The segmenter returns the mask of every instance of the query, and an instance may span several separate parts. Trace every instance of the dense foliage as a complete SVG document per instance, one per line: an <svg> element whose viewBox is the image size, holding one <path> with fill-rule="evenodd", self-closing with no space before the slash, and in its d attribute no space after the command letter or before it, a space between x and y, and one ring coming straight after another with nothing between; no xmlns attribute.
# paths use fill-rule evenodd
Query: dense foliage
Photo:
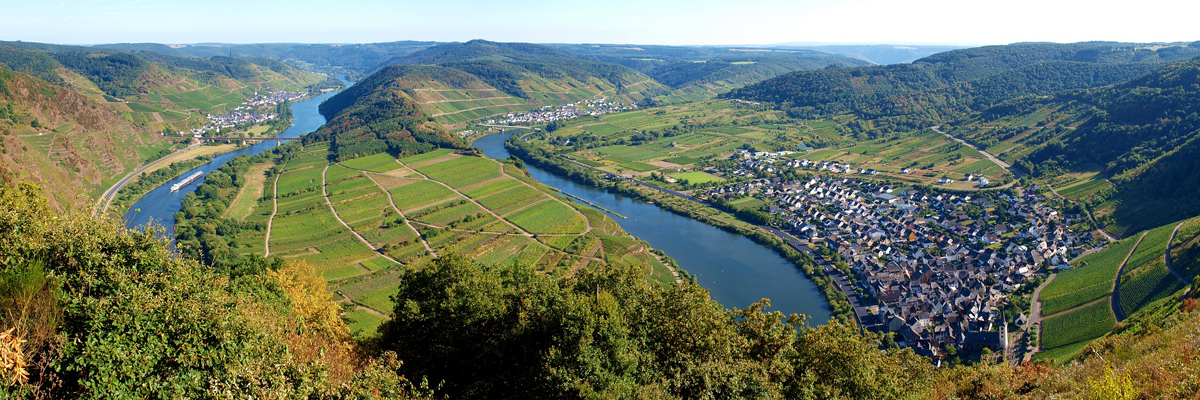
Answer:
<svg viewBox="0 0 1200 400"><path fill-rule="evenodd" d="M57 398L183 398L206 397L341 398L406 397L412 387L394 374L399 362L385 353L378 361L359 359L345 341L342 321L329 319L330 302L313 304L313 298L327 299L323 285L313 285L311 267L274 260L253 260L228 273L216 271L190 259L176 256L154 230L143 232L125 230L117 221L97 218L86 214L52 212L36 186L23 184L0 186L0 304L4 304L0 325L26 342L20 357L29 378L13 386L6 380L2 397ZM8 378L9 369L0 368L0 374Z"/></svg>
<svg viewBox="0 0 1200 400"><path fill-rule="evenodd" d="M436 381L445 380L445 392L453 397L512 398L600 397L607 398L919 398L921 393L906 390L927 381L931 366L908 350L879 351L879 343L838 322L814 329L805 328L796 317L785 322L782 313L766 311L767 302L755 304L744 310L726 311L696 285L666 286L648 281L641 268L582 271L570 278L553 278L524 266L490 267L448 255L406 278L399 287L393 319L382 327L381 346L395 351L411 365L409 379L426 375Z"/></svg>

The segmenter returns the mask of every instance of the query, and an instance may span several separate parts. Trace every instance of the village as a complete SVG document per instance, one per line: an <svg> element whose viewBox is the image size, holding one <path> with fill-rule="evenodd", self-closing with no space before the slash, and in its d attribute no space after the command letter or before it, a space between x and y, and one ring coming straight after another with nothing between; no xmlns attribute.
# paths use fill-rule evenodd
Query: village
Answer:
<svg viewBox="0 0 1200 400"><path fill-rule="evenodd" d="M485 122L488 124L507 124L530 125L542 124L584 116L598 116L622 111L637 110L637 105L609 101L605 98L582 100L557 106L543 106L535 111L520 113L510 113L499 119L490 119Z"/></svg>
<svg viewBox="0 0 1200 400"><path fill-rule="evenodd" d="M825 248L839 269L848 275L857 294L856 317L865 328L877 332L894 332L896 344L913 348L917 353L939 360L949 348L978 352L986 348L994 352L1009 351L1008 322L1023 326L1026 315L1004 316L1002 310L1008 295L1027 285L1035 285L1036 271L1069 268L1068 260L1090 248L1094 238L1080 237L1067 228L1077 215L1064 216L1043 203L1035 191L995 191L984 194L955 194L915 188L899 190L888 184L826 175L799 180L757 179L735 185L708 189L704 195L710 200L730 201L752 195L767 202L767 209L782 222L781 226L813 248Z"/></svg>
<svg viewBox="0 0 1200 400"><path fill-rule="evenodd" d="M214 131L218 133L223 129L232 128L241 125L253 125L278 118L277 114L273 112L274 106L288 101L294 101L305 97L309 93L299 92L277 91L265 94L256 94L252 97L243 100L242 104L229 113L217 115L208 115L209 120L202 127L191 129L192 136L201 136L210 131Z"/></svg>

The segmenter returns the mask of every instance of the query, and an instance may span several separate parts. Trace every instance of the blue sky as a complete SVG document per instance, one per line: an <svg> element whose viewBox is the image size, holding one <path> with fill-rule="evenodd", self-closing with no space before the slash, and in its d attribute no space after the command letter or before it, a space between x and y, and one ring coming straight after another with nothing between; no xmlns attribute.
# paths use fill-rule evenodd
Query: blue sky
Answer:
<svg viewBox="0 0 1200 400"><path fill-rule="evenodd" d="M762 44L797 42L927 44L1000 44L1024 41L1076 42L1088 40L1143 41L1200 41L1194 18L1200 14L1200 2L1179 0L1091 1L1030 0L981 1L961 0L653 0L553 1L531 0L502 1L436 0L412 1L355 0L315 1L303 0L181 1L45 0L0 0L0 39L54 43L85 44L124 42L189 43L208 42L247 43L281 42L354 43L405 40L463 41L473 39L546 43L625 43L685 45L704 44Z"/></svg>

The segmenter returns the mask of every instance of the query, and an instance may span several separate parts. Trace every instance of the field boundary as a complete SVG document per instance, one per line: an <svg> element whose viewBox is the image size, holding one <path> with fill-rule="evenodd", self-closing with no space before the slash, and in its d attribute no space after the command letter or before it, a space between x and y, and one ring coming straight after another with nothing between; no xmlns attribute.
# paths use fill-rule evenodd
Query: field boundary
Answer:
<svg viewBox="0 0 1200 400"><path fill-rule="evenodd" d="M1113 290L1110 296L1111 307L1114 315L1118 323L1124 321L1127 317L1123 308L1120 303L1120 296L1119 292L1120 288L1121 277L1128 261L1140 245L1149 231L1144 231L1138 240L1124 260L1119 268L1114 281Z"/></svg>

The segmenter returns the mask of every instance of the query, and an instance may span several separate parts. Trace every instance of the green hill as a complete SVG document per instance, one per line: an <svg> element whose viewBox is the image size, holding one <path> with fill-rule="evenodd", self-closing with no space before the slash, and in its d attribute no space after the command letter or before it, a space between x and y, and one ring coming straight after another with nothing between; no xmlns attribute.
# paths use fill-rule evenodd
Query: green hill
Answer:
<svg viewBox="0 0 1200 400"><path fill-rule="evenodd" d="M345 75L351 80L357 80L375 70L386 60L433 46L436 42L408 41L354 44L310 44L288 43L246 44L210 43L171 46L151 43L125 43L100 45L96 47L159 53L174 56L186 56L204 58L218 56L245 58L265 58L297 65L309 70L335 75Z"/></svg>
<svg viewBox="0 0 1200 400"><path fill-rule="evenodd" d="M560 104L602 96L624 102L638 102L669 90L644 74L620 65L586 58L546 46L526 43L501 43L478 40L440 45L389 60L385 65L435 65L457 69L476 76L493 87L513 96L530 100L542 105Z"/></svg>
<svg viewBox="0 0 1200 400"><path fill-rule="evenodd" d="M1062 195L1079 200L1098 211L1103 225L1116 234L1138 231L1200 213L1200 203L1194 196L1200 186L1200 180L1195 174L1200 158L1200 144L1196 140L1200 125L1200 91L1196 87L1200 68L1200 58L1169 65L1123 83L1091 89L1062 92L1051 96L1021 98L999 104L966 121L949 125L956 134L983 147L995 149L1003 157L1038 177L1052 178ZM1082 173L1081 180L1065 179Z"/></svg>
<svg viewBox="0 0 1200 400"><path fill-rule="evenodd" d="M155 52L132 52L118 49L55 45L21 42L0 42L0 62L15 70L27 72L53 83L62 84L118 111L128 112L135 125L153 130L180 130L202 126L207 118L206 114L222 114L239 106L242 100L258 91L272 91L276 90L305 91L324 80L324 76L300 70L275 60L263 58L236 58L217 56L204 58L168 55Z"/></svg>
<svg viewBox="0 0 1200 400"><path fill-rule="evenodd" d="M428 68L419 69L416 75L411 67L388 67L375 73L321 104L320 111L329 121L317 131L304 137L306 143L329 141L335 158L341 160L384 152L396 154L415 154L429 151L437 147L466 148L466 143L446 131L422 110L421 104L406 92L412 88L414 77L434 78L453 84L468 85L472 83L479 86L478 80L467 74L457 71Z"/></svg>
<svg viewBox="0 0 1200 400"><path fill-rule="evenodd" d="M1123 82L1173 61L1185 60L1200 55L1200 47L1186 44L1147 44L1088 42L1070 44L1026 43L955 50L937 54L907 64L795 72L735 90L728 97L779 103L796 115L811 117L850 113L872 122L874 129L893 130L929 126L967 114L981 111L1004 100L1027 95L1050 95L1062 90L1088 88Z"/></svg>
<svg viewBox="0 0 1200 400"><path fill-rule="evenodd" d="M731 89L778 76L792 71L821 69L832 66L860 66L869 64L857 59L809 50L788 49L637 45L555 44L553 47L587 57L626 66L643 73L674 90L670 93L655 98L661 103L674 103L710 98Z"/></svg>

